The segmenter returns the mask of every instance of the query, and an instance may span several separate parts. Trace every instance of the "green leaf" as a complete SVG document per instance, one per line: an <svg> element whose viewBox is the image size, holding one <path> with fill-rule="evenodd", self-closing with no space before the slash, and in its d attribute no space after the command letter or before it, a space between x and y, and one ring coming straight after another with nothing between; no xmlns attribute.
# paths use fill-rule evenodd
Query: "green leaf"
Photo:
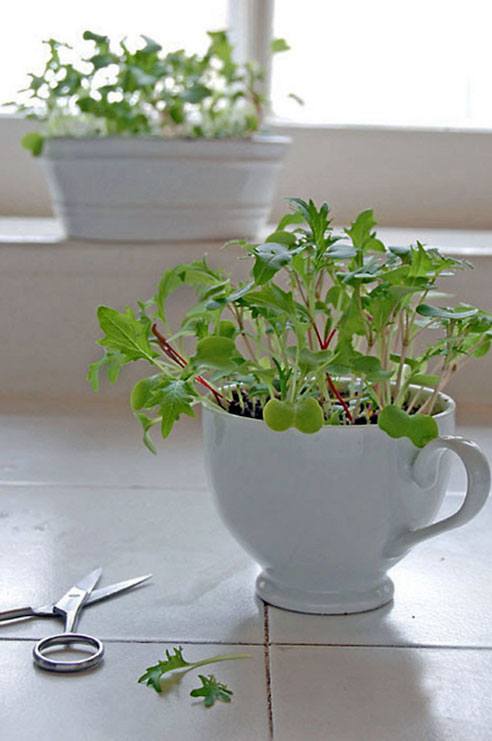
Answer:
<svg viewBox="0 0 492 741"><path fill-rule="evenodd" d="M206 708L211 707L218 701L229 703L231 700L233 693L225 684L217 681L214 675L210 675L207 677L203 675L198 675L203 685L199 688L196 688L191 691L190 695L195 698L200 697L204 698L203 702Z"/></svg>
<svg viewBox="0 0 492 741"><path fill-rule="evenodd" d="M86 377L90 384L94 392L98 392L100 386L99 375L102 368L106 369L108 380L113 384L117 381L122 366L128 362L127 358L124 354L117 351L112 351L108 350L103 357L89 365Z"/></svg>
<svg viewBox="0 0 492 741"><path fill-rule="evenodd" d="M291 48L284 38L276 38L271 41L270 45L270 49L272 53L278 53L287 51Z"/></svg>
<svg viewBox="0 0 492 741"><path fill-rule="evenodd" d="M138 411L146 407L153 407L157 402L155 399L155 394L162 382L162 377L157 375L150 377L141 379L134 385L130 398L130 405L133 411Z"/></svg>
<svg viewBox="0 0 492 741"><path fill-rule="evenodd" d="M292 213L289 213L282 217L278 224L277 229L279 231L283 231L287 226L294 225L298 225L304 223L305 219L304 215L300 212L296 212Z"/></svg>
<svg viewBox="0 0 492 741"><path fill-rule="evenodd" d="M157 664L147 668L145 672L139 677L138 682L153 688L156 692L161 693L161 680L163 675L176 670L186 668L191 666L190 662L186 661L183 656L183 651L182 647L174 647L172 655L166 648L164 661L159 661Z"/></svg>
<svg viewBox="0 0 492 741"><path fill-rule="evenodd" d="M416 447L421 448L440 435L437 423L432 416L420 414L410 415L400 408L393 405L388 405L382 409L378 417L378 426L392 438L408 437Z"/></svg>
<svg viewBox="0 0 492 741"><path fill-rule="evenodd" d="M290 428L294 422L294 407L292 403L274 398L270 398L264 407L263 412L263 418L267 426L272 430L276 432L281 432Z"/></svg>
<svg viewBox="0 0 492 741"><path fill-rule="evenodd" d="M416 309L417 313L423 316L433 318L449 320L460 320L469 318L476 315L478 313L478 309L474 308L468 309L463 311L432 306L425 304L420 304Z"/></svg>
<svg viewBox="0 0 492 741"><path fill-rule="evenodd" d="M90 40L102 45L109 44L109 37L97 34L88 30L83 32L83 40Z"/></svg>
<svg viewBox="0 0 492 741"><path fill-rule="evenodd" d="M33 156L39 156L42 152L44 144L44 137L40 133L36 132L29 132L24 135L21 140L21 144L23 147L31 152Z"/></svg>
<svg viewBox="0 0 492 741"><path fill-rule="evenodd" d="M303 312L306 310L301 305L296 303L293 298L292 293L285 291L272 283L271 284L262 286L262 288L256 291L250 291L244 298L244 303L250 307L264 307L290 316L294 316L297 310Z"/></svg>
<svg viewBox="0 0 492 741"><path fill-rule="evenodd" d="M374 236L372 231L376 224L373 211L371 210L365 210L359 214L350 227L344 231L351 239L355 247L360 249L364 249Z"/></svg>
<svg viewBox="0 0 492 741"><path fill-rule="evenodd" d="M140 412L136 412L135 416L140 423L143 429L144 434L143 439L144 444L151 453L157 454L156 448L150 436L150 429L156 424L161 420L159 419L151 419L144 414Z"/></svg>
<svg viewBox="0 0 492 741"><path fill-rule="evenodd" d="M108 66L117 62L117 57L110 53L102 53L91 56L88 61L92 63L95 69L98 70Z"/></svg>
<svg viewBox="0 0 492 741"><path fill-rule="evenodd" d="M441 379L441 378L438 374L415 373L410 376L409 381L410 384L414 384L420 386L429 387L433 388L437 387Z"/></svg>
<svg viewBox="0 0 492 741"><path fill-rule="evenodd" d="M292 258L292 255L285 245L278 243L268 242L258 246L255 251L256 259L253 269L253 277L258 285L264 284L268 281L283 267L289 264Z"/></svg>
<svg viewBox="0 0 492 741"><path fill-rule="evenodd" d="M320 405L317 400L312 397L308 397L297 401L294 408L294 426L301 432L308 434L313 434L317 432L322 428L324 421L323 412Z"/></svg>
<svg viewBox="0 0 492 741"><path fill-rule="evenodd" d="M162 415L161 428L161 433L163 438L167 438L172 430L175 422L179 419L181 414L185 414L189 416L194 416L194 412L191 405L195 398L193 390L188 381L166 379L163 383L159 390L159 402Z"/></svg>
<svg viewBox="0 0 492 741"><path fill-rule="evenodd" d="M100 327L105 334L104 338L100 340L100 344L111 350L121 352L129 360L145 359L152 361L156 354L152 349L148 338L149 324L148 320L144 318L137 319L129 307L124 314L105 306L100 306L97 311Z"/></svg>
<svg viewBox="0 0 492 741"><path fill-rule="evenodd" d="M236 326L233 322L226 320L221 320L218 324L217 329L217 333L219 336L226 337L232 339L237 335L238 331Z"/></svg>
<svg viewBox="0 0 492 741"><path fill-rule="evenodd" d="M165 659L152 666L148 667L138 680L138 682L152 688L158 693L164 692L179 683L185 674L194 669L199 667L221 662L250 658L248 654L227 654L215 656L193 662L188 662L183 656L183 651L182 647L173 647L173 654L166 650L165 653ZM164 682L166 675L176 673L176 678L167 685Z"/></svg>
<svg viewBox="0 0 492 741"><path fill-rule="evenodd" d="M243 361L236 348L235 342L232 338L224 336L209 336L202 339L197 343L196 354L191 360L194 365L225 370L231 369L235 367Z"/></svg>
<svg viewBox="0 0 492 741"><path fill-rule="evenodd" d="M172 269L164 272L161 278L155 298L159 316L164 321L166 321L166 303L172 293L179 288L185 286L198 287L213 286L223 280L223 275L209 267L204 259L187 264L182 264L178 265Z"/></svg>
<svg viewBox="0 0 492 741"><path fill-rule="evenodd" d="M162 48L160 44L153 39L143 34L142 37L145 42L145 47L139 52L147 55L154 54L158 53Z"/></svg>
<svg viewBox="0 0 492 741"><path fill-rule="evenodd" d="M189 88L183 92L182 96L183 100L189 103L196 104L202 102L206 98L212 96L212 90L208 86L199 83L195 83Z"/></svg>

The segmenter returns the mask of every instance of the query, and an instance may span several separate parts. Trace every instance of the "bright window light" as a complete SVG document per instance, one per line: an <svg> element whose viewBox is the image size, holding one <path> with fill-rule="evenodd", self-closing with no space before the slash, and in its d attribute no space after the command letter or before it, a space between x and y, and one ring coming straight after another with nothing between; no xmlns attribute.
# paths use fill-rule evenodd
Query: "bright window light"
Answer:
<svg viewBox="0 0 492 741"><path fill-rule="evenodd" d="M206 30L221 30L227 27L227 0L208 0L204 3L193 0L165 0L146 2L130 3L102 0L85 0L83 4L77 7L65 0L27 0L27 2L12 2L5 11L0 33L0 103L14 99L18 90L25 86L28 72L39 72L42 68L46 53L42 40L51 37L75 45L85 29L116 38L126 36L133 37L137 34L144 34L153 38L169 50L184 48L188 51L204 52L207 44Z"/></svg>
<svg viewBox="0 0 492 741"><path fill-rule="evenodd" d="M292 48L289 53L277 55L273 64L273 109L277 116L297 122L320 124L373 124L434 127L467 127L492 128L492 45L490 41L492 22L492 5L489 0L417 0L408 3L401 0L304 0L301 4L278 0L275 5L274 33L287 39ZM288 96L293 91L305 100L305 107L298 107Z"/></svg>

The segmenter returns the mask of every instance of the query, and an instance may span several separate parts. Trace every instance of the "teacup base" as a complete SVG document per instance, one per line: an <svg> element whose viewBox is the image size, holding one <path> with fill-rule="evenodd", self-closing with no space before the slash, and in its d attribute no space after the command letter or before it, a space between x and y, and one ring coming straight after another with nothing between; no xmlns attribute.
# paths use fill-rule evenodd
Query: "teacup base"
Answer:
<svg viewBox="0 0 492 741"><path fill-rule="evenodd" d="M332 615L339 614L348 614L368 611L379 608L392 600L394 592L394 585L391 579L387 576L377 583L367 589L359 590L317 592L299 589L276 581L268 571L262 571L258 576L256 582L256 593L264 602L280 608L302 613Z"/></svg>

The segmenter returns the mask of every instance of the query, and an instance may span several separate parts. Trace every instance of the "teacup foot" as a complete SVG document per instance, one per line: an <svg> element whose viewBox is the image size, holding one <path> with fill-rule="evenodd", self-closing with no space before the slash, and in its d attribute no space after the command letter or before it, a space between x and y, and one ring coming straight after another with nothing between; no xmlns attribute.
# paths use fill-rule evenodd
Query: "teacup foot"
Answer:
<svg viewBox="0 0 492 741"><path fill-rule="evenodd" d="M394 585L390 577L384 577L380 582L369 588L361 590L333 591L319 592L300 589L277 582L267 571L262 571L258 576L256 582L256 591L258 596L267 603L280 608L303 613L328 615L358 613L376 609L391 601L394 591Z"/></svg>

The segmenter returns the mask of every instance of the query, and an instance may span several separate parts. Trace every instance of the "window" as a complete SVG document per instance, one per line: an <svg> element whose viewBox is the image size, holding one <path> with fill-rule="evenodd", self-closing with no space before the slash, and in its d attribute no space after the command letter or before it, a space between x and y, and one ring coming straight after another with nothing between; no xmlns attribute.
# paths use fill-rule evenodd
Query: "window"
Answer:
<svg viewBox="0 0 492 741"><path fill-rule="evenodd" d="M18 90L25 86L27 73L41 70L46 53L41 42L50 37L73 44L79 40L83 31L87 29L117 38L134 33L141 33L154 38L171 49L185 47L189 50L204 51L207 41L205 31L227 28L228 0L208 0L204 3L193 0L163 0L159 2L127 3L113 1L87 0L77 9L65 0L46 0L42 3L28 0L28 3L11 3L2 26L0 49L0 69L9 71L0 77L0 102L14 99Z"/></svg>
<svg viewBox="0 0 492 741"><path fill-rule="evenodd" d="M492 128L492 47L490 43L490 29L492 22L492 7L488 0L414 0L410 3L399 0L350 0L336 1L304 0L301 5L280 0L275 5L274 34L287 38L292 48L290 54L278 55L273 64L273 109L279 117L300 123L393 125L435 127L477 127ZM299 93L306 103L299 108L287 97L290 92Z"/></svg>

